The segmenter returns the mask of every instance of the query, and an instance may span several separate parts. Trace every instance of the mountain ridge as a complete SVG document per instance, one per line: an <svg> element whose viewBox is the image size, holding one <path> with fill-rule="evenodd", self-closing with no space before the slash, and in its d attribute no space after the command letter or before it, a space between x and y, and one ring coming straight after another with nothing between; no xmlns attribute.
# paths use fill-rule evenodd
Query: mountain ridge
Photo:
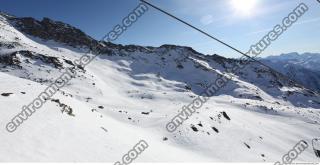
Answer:
<svg viewBox="0 0 320 165"><path fill-rule="evenodd" d="M294 52L293 53L283 54L276 56L270 56L263 59L262 60L262 61L270 66L271 66L282 73L287 75L291 78L307 87L312 90L318 91L319 94L320 90L320 73L319 75L320 67L320 53L305 53L301 54Z"/></svg>
<svg viewBox="0 0 320 165"><path fill-rule="evenodd" d="M0 143L0 161L69 161L73 162L102 161L115 162L135 144L143 138L150 146L140 157L140 161L174 162L199 161L205 162L220 161L273 162L278 160L280 156L302 139L310 143L313 138L319 135L320 105L319 97L316 93L286 81L266 68L254 62L250 62L245 68L234 73L229 73L228 69L236 64L237 60L225 58L219 55L207 56L197 52L189 47L166 45L158 47L150 47L130 45L125 46L111 43L104 43L105 46L90 51L92 44L87 41L73 41L74 35L67 39L61 39L59 35L46 36L42 39L24 32L21 24L17 27L7 22L7 18L0 17L0 92L4 94L0 96L1 113L0 118L1 128L5 128L6 124L19 113L24 105L28 105L43 91L68 69L75 73L74 77L39 109L19 126L15 132L9 134L5 129L0 129L0 134L4 143ZM190 105L208 86L226 74L230 74L234 77L189 118L180 125L174 133L169 133L164 126L186 106ZM83 68L78 67L74 62L84 55L96 57L90 64ZM317 161L312 149L304 151L304 157L299 157L296 161ZM69 31L58 29L57 33Z"/></svg>

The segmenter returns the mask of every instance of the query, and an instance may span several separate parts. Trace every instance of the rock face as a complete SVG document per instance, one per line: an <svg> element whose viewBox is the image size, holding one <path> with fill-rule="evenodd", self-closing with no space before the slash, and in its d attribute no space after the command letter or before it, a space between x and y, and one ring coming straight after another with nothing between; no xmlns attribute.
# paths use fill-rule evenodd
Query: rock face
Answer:
<svg viewBox="0 0 320 165"><path fill-rule="evenodd" d="M15 55L17 54L12 54L8 55L4 55L0 56L0 63L5 65L6 66L19 66L19 65L21 62L17 56Z"/></svg>
<svg viewBox="0 0 320 165"><path fill-rule="evenodd" d="M63 68L63 64L61 63L57 57L45 56L47 55L39 54L34 52L23 50L19 51L16 51L10 54L0 56L0 63L6 65L12 66L16 66L20 67L19 64L21 63L21 59L19 58L23 57L26 62L30 64L30 60L36 60L40 61L45 64L51 65L56 68L59 69Z"/></svg>
<svg viewBox="0 0 320 165"><path fill-rule="evenodd" d="M1 14L3 16L7 18L12 25L20 31L29 35L35 36L45 40L55 40L53 41L64 43L70 46L76 47L77 46L84 46L91 47L91 45L97 42L92 38L80 30L68 24L62 22L56 21L54 21L48 18L43 18L43 20L39 21L33 18L29 17L19 18L12 16Z"/></svg>

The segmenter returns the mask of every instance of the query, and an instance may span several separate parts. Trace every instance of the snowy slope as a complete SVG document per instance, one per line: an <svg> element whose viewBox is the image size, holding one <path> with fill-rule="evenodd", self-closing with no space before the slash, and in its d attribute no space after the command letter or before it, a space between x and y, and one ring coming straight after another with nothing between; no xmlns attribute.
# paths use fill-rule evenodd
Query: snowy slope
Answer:
<svg viewBox="0 0 320 165"><path fill-rule="evenodd" d="M21 111L21 107L28 104L35 98L68 67L73 68L78 75L53 98L72 108L72 115L65 114L57 102L50 100L13 133L9 133L4 129L0 130L0 138L5 143L0 143L0 161L103 161L114 162L118 160L135 144L142 139L146 140L150 147L136 160L146 162L183 161L243 161L270 162L280 160L283 154L287 153L297 142L303 139L310 143L312 138L319 137L320 107L319 96L311 91L299 86L289 84L273 73L255 63L251 63L247 68L235 74L235 78L182 125L173 133L166 132L165 125L180 111L182 106L188 104L219 76L226 73L227 69L237 61L216 56L205 56L187 47L168 45L157 47L125 46L106 43L103 53L84 69L76 67L72 62L90 49L91 43L74 41L70 44L68 38L41 38L23 30L18 17L11 21L1 15L0 28L0 93L14 93L8 96L0 96L1 113L0 118L1 128L5 128L10 119ZM312 148L308 148L297 160L302 161L317 161ZM224 112L230 119L223 117ZM169 140L163 140L166 136Z"/></svg>

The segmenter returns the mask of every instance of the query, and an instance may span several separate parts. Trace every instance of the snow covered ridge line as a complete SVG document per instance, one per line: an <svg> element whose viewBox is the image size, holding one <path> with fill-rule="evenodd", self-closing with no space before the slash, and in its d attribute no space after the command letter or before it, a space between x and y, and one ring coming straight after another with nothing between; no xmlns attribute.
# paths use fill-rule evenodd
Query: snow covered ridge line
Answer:
<svg viewBox="0 0 320 165"><path fill-rule="evenodd" d="M302 140L296 144L287 154L283 155L282 159L282 163L281 163L278 161L274 163L274 165L291 164L293 160L297 159L298 156L309 147L308 143L306 141Z"/></svg>
<svg viewBox="0 0 320 165"><path fill-rule="evenodd" d="M215 80L215 82L209 85L209 87L197 97L188 105L182 107L182 111L180 113L173 117L171 121L166 124L166 128L168 132L173 132L186 120L198 109L200 109L210 98L212 96L216 93L222 88L232 79L233 75L229 74L228 73L234 73L239 70L245 68L249 64L252 59L248 57L255 58L263 52L266 48L270 46L272 42L270 41L275 41L283 32L295 22L305 13L309 10L307 4L301 3L289 15L283 19L284 26L276 25L275 28L266 35L256 44L250 47L249 51L246 54L249 56L242 56L236 64L231 68L227 68L227 72L228 72L221 77ZM291 22L290 26L286 23L289 19ZM262 49L261 44L265 45ZM282 29L279 31L276 29Z"/></svg>
<svg viewBox="0 0 320 165"><path fill-rule="evenodd" d="M124 18L122 22L123 24L123 26L119 25L116 25L108 34L103 37L93 49L93 50L97 51L97 54L94 56L93 57L88 55L90 51L88 52L79 59L80 60L75 60L75 64L76 64L79 66L85 67L87 65L98 56L100 55L100 53L101 49L99 48L100 46L105 47L105 44L102 42L108 41L108 42L116 40L119 36L123 34L127 29L129 27L138 20L138 18L142 16L148 9L148 8L145 4L141 3L140 3L131 13Z"/></svg>
<svg viewBox="0 0 320 165"><path fill-rule="evenodd" d="M103 37L93 49L95 51L97 51L97 54L93 56L90 56L88 55L90 51L85 54L86 55L81 56L79 60L75 60L75 64L79 66L84 67L90 63L92 61L98 56L100 55L100 50L101 52L100 46L105 47L105 45L103 42L107 41L108 42L116 40L119 36L123 34L127 29L129 27L139 19L148 9L148 8L145 4L141 3L134 9L134 10L123 19L122 23L123 25L122 26L118 24L108 33Z"/></svg>
<svg viewBox="0 0 320 165"><path fill-rule="evenodd" d="M133 149L131 149L128 153L123 156L121 161L123 162L118 161L113 165L127 165L133 162L133 160L135 160L143 151L149 147L148 143L146 141L142 140L134 146Z"/></svg>
<svg viewBox="0 0 320 165"><path fill-rule="evenodd" d="M72 68L67 68L65 72L51 84L49 86L44 92L40 93L38 97L31 102L28 106L23 106L21 112L11 119L12 120L6 124L6 130L11 133L17 130L19 126L36 112L36 110L40 109L46 102L48 100L57 93L58 90L66 85L70 80L76 76L76 71L73 71ZM100 54L99 47L105 46L103 43L106 37L113 37L112 32L118 29L114 29L102 38L92 49L94 50L98 50L97 54L93 56L89 56L90 50L78 59L73 62L80 68L83 68L96 58ZM128 27L138 20L139 17L148 10L148 7L141 2L138 7L137 7L126 17L123 20L124 27ZM124 31L118 32L120 31L116 31L116 36L113 40L118 38ZM111 38L107 38L108 42Z"/></svg>

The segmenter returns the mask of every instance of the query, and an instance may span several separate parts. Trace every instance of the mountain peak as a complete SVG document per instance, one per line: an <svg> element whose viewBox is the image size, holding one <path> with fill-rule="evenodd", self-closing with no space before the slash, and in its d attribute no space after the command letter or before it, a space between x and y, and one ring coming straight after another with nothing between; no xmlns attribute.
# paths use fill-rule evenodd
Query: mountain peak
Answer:
<svg viewBox="0 0 320 165"><path fill-rule="evenodd" d="M70 25L59 21L55 21L49 18L45 17L40 21L35 19L31 17L22 17L20 18L12 16L5 14L0 14L2 15L6 18L7 18L9 23L20 31L29 35L35 36L40 38L44 40L55 40L53 41L64 43L70 46L76 47L80 46L81 47L87 47L91 48L92 44L97 42L94 39L87 35L82 31L81 30Z"/></svg>
<svg viewBox="0 0 320 165"><path fill-rule="evenodd" d="M0 10L0 15L6 18L15 18L15 16L5 12L1 11Z"/></svg>

